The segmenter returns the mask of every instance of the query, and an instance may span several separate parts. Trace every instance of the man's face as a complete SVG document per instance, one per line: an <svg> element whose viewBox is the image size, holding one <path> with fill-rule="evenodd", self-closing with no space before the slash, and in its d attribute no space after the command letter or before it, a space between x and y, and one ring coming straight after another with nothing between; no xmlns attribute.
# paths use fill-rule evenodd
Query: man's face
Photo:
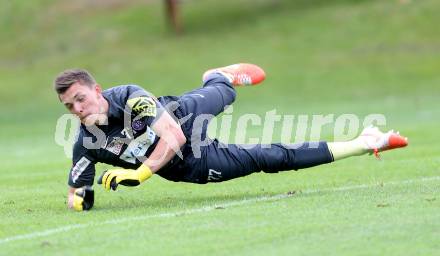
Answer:
<svg viewBox="0 0 440 256"><path fill-rule="evenodd" d="M62 94L58 95L61 101L71 113L79 117L79 118L83 124L88 125L96 124L106 118L106 115L103 103L104 98L101 93L101 89L98 84L91 87L83 85L77 82L72 84L68 90Z"/></svg>

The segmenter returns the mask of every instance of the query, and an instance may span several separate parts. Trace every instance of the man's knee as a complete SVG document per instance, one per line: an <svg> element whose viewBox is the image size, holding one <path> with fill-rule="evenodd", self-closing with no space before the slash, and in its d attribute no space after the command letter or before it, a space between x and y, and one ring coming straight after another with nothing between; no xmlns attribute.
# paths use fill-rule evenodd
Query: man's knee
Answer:
<svg viewBox="0 0 440 256"><path fill-rule="evenodd" d="M228 80L228 79L220 74L216 73L213 73L205 82L203 86L204 87L206 87L210 86L215 87L219 90L223 97L226 104L226 105L230 105L231 103L235 101L236 96L236 92L234 87L233 86Z"/></svg>
<svg viewBox="0 0 440 256"><path fill-rule="evenodd" d="M293 169L292 164L294 161L294 154L281 146L276 144L271 144L269 148L263 147L264 148L258 147L256 149L256 157L259 167L263 172L270 173L275 173L284 170Z"/></svg>

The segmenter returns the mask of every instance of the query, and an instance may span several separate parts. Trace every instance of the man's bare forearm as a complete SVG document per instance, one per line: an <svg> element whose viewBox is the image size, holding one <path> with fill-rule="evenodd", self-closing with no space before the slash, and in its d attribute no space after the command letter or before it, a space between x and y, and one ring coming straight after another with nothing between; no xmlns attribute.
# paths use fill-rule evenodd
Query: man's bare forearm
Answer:
<svg viewBox="0 0 440 256"><path fill-rule="evenodd" d="M180 147L186 143L186 138L180 126L169 114L165 112L155 123L152 128L160 138L158 143L155 148L146 161L142 163L148 167L153 174L154 173L159 170L167 163L173 158L180 149Z"/></svg>
<svg viewBox="0 0 440 256"><path fill-rule="evenodd" d="M154 173L159 170L175 156L177 151L181 149L179 148L187 141L182 132L176 131L170 131L164 134L163 134L155 148L144 164L148 166L151 170Z"/></svg>

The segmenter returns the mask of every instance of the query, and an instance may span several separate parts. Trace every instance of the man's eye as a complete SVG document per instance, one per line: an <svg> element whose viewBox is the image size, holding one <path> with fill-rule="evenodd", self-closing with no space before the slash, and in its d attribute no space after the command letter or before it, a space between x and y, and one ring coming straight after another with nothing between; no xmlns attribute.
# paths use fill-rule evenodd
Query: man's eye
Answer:
<svg viewBox="0 0 440 256"><path fill-rule="evenodd" d="M78 100L76 101L80 102L83 102L85 98L84 97L80 97L76 99Z"/></svg>

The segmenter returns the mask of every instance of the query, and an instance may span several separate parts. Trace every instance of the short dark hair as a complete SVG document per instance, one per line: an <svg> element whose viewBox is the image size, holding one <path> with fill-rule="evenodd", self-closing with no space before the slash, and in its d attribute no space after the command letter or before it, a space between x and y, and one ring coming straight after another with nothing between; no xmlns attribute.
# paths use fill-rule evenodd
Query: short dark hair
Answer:
<svg viewBox="0 0 440 256"><path fill-rule="evenodd" d="M86 70L82 69L69 69L62 72L58 75L54 81L54 88L58 95L62 94L68 90L72 84L78 82L83 85L85 85L91 87L96 84L96 82L92 75Z"/></svg>

